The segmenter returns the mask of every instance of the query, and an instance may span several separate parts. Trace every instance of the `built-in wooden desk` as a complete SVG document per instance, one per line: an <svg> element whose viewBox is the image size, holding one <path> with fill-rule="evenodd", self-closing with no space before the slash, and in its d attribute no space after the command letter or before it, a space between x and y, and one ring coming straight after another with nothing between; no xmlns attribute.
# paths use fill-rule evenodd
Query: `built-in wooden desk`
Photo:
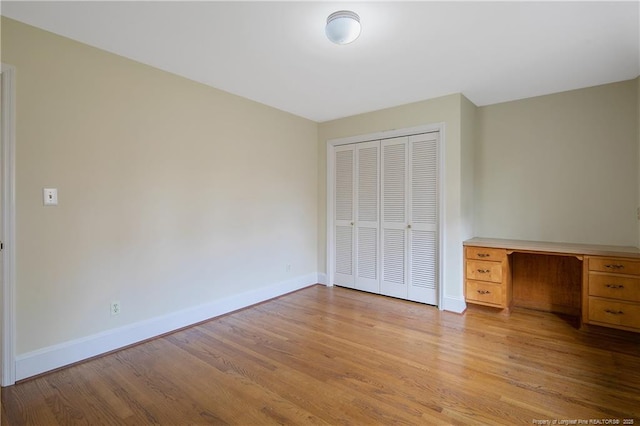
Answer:
<svg viewBox="0 0 640 426"><path fill-rule="evenodd" d="M543 242L484 238L474 238L464 242L465 263L464 274L465 298L468 303L490 306L507 310L514 306L518 306L580 316L583 324L591 324L640 332L640 249L633 247Z"/></svg>

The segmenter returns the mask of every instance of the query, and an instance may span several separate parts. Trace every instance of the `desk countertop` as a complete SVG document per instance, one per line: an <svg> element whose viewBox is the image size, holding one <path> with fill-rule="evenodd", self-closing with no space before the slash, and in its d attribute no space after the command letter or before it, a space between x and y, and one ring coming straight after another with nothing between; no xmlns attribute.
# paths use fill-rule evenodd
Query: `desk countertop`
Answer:
<svg viewBox="0 0 640 426"><path fill-rule="evenodd" d="M476 246L492 248L502 248L515 251L565 254L606 256L636 258L640 259L640 249L636 247L626 246L612 246L606 245L584 244L549 242L502 239L475 237L462 243L466 246Z"/></svg>

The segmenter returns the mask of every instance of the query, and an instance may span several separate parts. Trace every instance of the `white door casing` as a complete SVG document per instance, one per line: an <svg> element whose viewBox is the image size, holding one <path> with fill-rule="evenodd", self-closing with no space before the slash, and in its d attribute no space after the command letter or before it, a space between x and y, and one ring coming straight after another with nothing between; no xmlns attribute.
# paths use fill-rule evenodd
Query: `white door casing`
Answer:
<svg viewBox="0 0 640 426"><path fill-rule="evenodd" d="M1 360L1 376L0 385L5 386L13 385L15 381L15 286L16 279L15 274L15 167L15 78L16 71L13 66L1 64L1 121L2 125L1 156L1 196L2 219L1 223L3 248L2 255L2 281L0 289L2 299L0 303L2 311L0 316L1 342L0 352Z"/></svg>

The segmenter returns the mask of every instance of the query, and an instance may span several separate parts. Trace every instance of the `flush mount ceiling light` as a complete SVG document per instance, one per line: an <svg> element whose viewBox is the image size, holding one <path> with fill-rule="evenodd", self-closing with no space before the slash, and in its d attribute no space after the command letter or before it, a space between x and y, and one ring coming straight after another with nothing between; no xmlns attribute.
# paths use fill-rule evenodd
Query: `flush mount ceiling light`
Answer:
<svg viewBox="0 0 640 426"><path fill-rule="evenodd" d="M348 44L357 39L360 34L361 28L359 15L354 12L345 10L335 12L328 16L325 31L327 38L334 43L341 45Z"/></svg>

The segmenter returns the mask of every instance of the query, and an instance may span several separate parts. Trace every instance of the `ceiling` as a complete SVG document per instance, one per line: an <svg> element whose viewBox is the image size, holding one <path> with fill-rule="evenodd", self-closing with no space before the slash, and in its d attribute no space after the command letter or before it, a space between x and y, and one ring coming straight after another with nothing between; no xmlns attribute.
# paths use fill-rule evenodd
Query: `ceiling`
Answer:
<svg viewBox="0 0 640 426"><path fill-rule="evenodd" d="M59 2L1 1L2 15L318 122L460 92L479 106L635 78L640 74L640 2L351 2L243 2L89 1ZM353 44L341 46L331 44L324 35L324 25L329 14L340 9L351 9L361 16L362 34Z"/></svg>

